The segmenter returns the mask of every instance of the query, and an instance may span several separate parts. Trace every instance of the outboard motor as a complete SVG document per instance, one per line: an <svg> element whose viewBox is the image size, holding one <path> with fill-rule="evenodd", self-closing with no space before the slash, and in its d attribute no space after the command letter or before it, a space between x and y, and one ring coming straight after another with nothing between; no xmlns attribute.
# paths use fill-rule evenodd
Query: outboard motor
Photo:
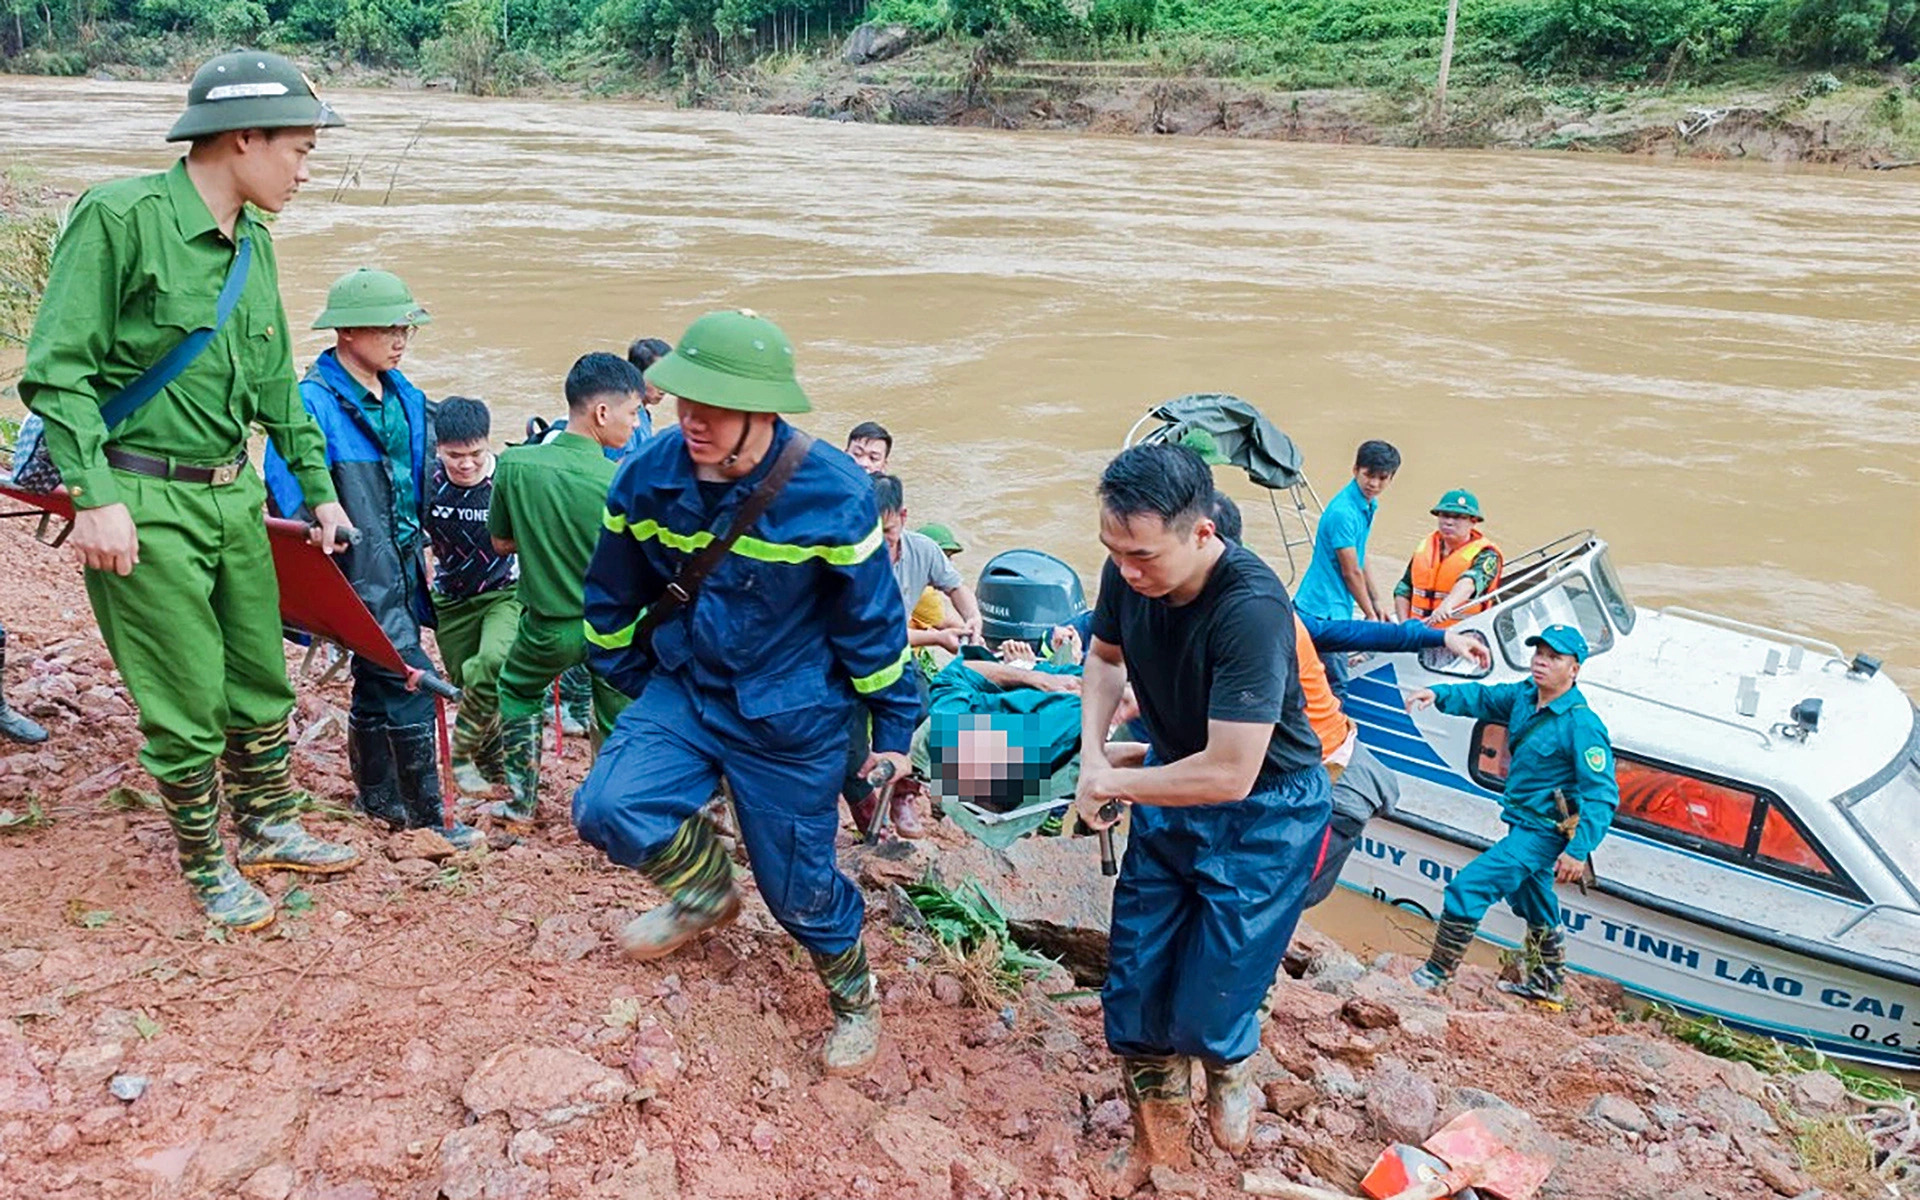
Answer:
<svg viewBox="0 0 1920 1200"><path fill-rule="evenodd" d="M1025 640L1043 651L1053 627L1068 622L1088 608L1079 575L1066 562L1038 550L1016 549L993 556L981 571L976 592L983 619L983 634L989 646L997 647L1005 640Z"/></svg>

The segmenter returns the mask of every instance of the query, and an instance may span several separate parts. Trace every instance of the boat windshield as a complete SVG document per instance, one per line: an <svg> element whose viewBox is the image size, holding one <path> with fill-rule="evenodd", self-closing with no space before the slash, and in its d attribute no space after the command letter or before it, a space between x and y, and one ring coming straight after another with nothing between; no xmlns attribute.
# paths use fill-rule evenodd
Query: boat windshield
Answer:
<svg viewBox="0 0 1920 1200"><path fill-rule="evenodd" d="M1632 632L1638 613L1627 597L1617 572L1612 564L1609 551L1603 550L1590 561L1592 577L1604 606L1614 625L1624 635Z"/></svg>
<svg viewBox="0 0 1920 1200"><path fill-rule="evenodd" d="M1494 619L1494 634L1509 665L1519 670L1526 670L1533 654L1524 641L1548 626L1559 623L1573 625L1580 629L1588 642L1591 655L1609 650L1615 637L1603 609L1603 604L1585 576L1571 572L1555 585L1523 601L1505 606Z"/></svg>
<svg viewBox="0 0 1920 1200"><path fill-rule="evenodd" d="M1900 772L1880 788L1850 805L1849 811L1863 832L1873 841L1911 885L1920 884L1920 758L1910 757Z"/></svg>

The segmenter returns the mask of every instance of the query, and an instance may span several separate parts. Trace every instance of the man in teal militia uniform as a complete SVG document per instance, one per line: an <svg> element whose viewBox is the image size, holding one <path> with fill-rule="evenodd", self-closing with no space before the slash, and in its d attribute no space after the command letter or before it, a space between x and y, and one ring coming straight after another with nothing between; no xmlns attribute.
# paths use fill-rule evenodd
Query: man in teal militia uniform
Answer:
<svg viewBox="0 0 1920 1200"><path fill-rule="evenodd" d="M319 127L344 124L290 61L276 55L244 50L210 60L193 76L186 108L167 140L192 142L187 155L166 172L98 185L80 198L56 247L18 390L44 422L46 445L77 510L71 538L104 640L139 709L143 763L157 780L192 896L214 923L237 930L271 923L274 906L227 858L218 828L221 765L238 834L238 869L336 873L358 862L355 850L313 837L296 820L302 797L291 784L287 724L294 698L286 673L274 569L263 521L264 487L245 456L249 428L258 424L281 448L313 504L316 543L331 550L337 532L348 527L327 470L321 433L299 402L272 241L266 224L247 208L278 213L303 184ZM152 398L110 428L101 409L195 330L216 329L211 341ZM217 296L246 271L228 320L219 322Z"/></svg>
<svg viewBox="0 0 1920 1200"><path fill-rule="evenodd" d="M1406 699L1410 710L1430 706L1443 713L1506 725L1510 763L1502 792L1502 817L1509 834L1454 875L1444 893L1443 910L1428 961L1414 972L1413 982L1428 989L1441 987L1453 976L1487 908L1502 898L1527 923L1525 978L1502 989L1555 1008L1563 1002L1565 952L1554 882L1579 882L1588 871L1588 858L1608 831L1619 799L1609 733L1577 687L1577 675L1590 649L1579 629L1558 623L1525 640L1533 650L1530 681L1496 685L1460 684L1417 690Z"/></svg>

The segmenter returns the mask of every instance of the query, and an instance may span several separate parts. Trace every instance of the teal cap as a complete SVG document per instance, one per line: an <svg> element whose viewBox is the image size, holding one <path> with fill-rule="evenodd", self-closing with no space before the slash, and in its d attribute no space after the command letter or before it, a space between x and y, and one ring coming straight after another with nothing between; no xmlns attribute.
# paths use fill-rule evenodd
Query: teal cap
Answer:
<svg viewBox="0 0 1920 1200"><path fill-rule="evenodd" d="M1584 662L1590 652L1588 642L1579 629L1567 624L1555 624L1547 627L1538 634L1524 640L1528 647L1543 645L1556 653L1573 656L1577 661Z"/></svg>
<svg viewBox="0 0 1920 1200"><path fill-rule="evenodd" d="M1472 492L1462 489L1455 489L1447 491L1430 511L1434 515L1454 515L1467 517L1479 522L1483 518L1479 502Z"/></svg>

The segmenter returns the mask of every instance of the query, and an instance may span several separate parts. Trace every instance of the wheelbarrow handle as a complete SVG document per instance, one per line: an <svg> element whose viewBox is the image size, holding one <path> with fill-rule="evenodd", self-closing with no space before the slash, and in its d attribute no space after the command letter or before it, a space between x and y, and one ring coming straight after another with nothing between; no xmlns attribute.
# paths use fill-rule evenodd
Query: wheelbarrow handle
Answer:
<svg viewBox="0 0 1920 1200"><path fill-rule="evenodd" d="M1350 1193L1327 1190L1298 1183L1276 1176L1250 1171L1242 1173L1241 1190L1248 1195L1266 1197L1276 1197L1282 1200L1357 1200Z"/></svg>

